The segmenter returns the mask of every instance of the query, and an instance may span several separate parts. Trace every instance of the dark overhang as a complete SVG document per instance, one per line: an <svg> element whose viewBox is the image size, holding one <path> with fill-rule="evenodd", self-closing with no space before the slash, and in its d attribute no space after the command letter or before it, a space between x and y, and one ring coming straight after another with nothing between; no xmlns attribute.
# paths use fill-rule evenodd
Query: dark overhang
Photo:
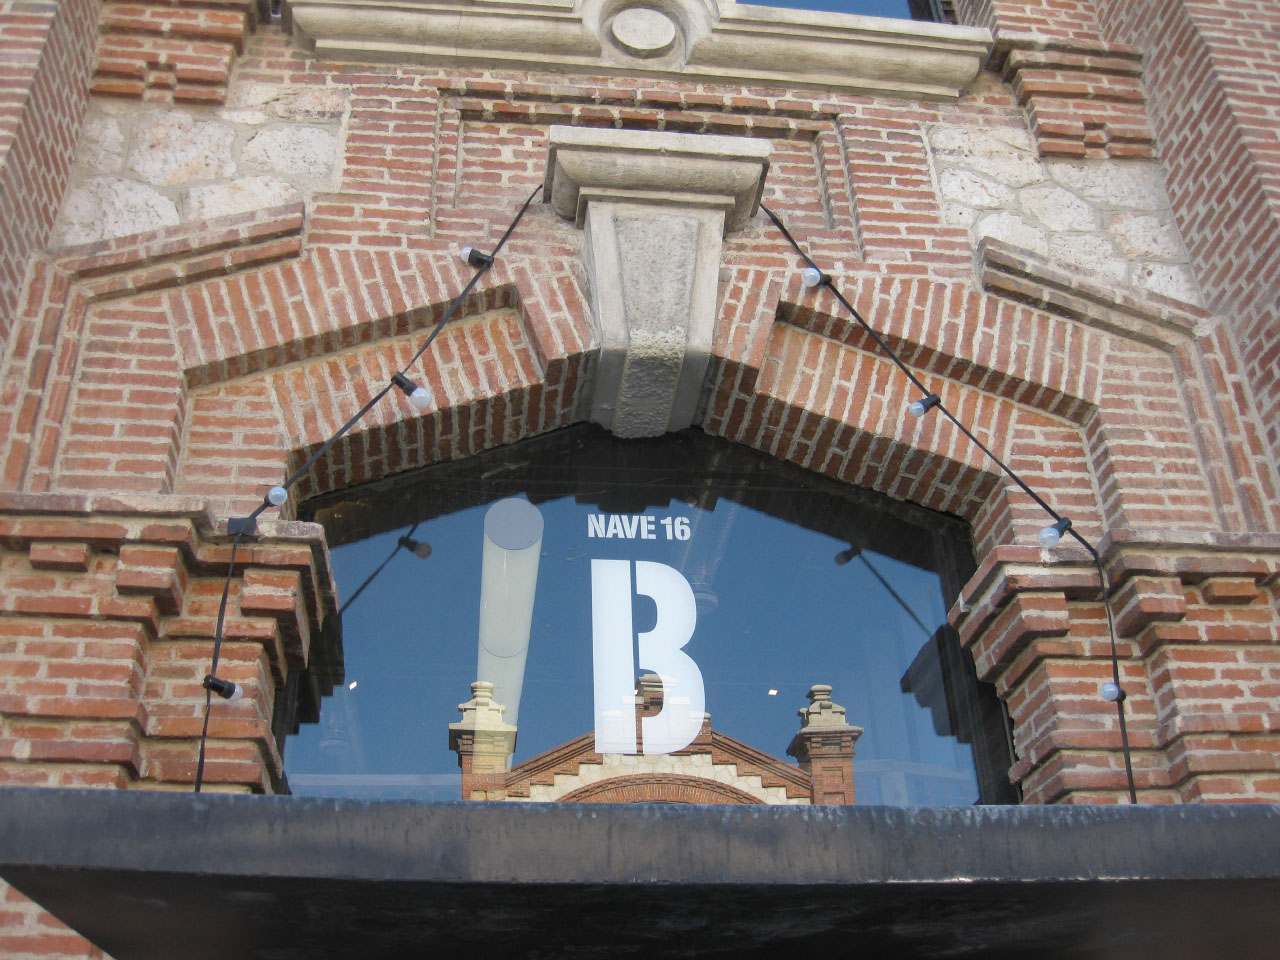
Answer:
<svg viewBox="0 0 1280 960"><path fill-rule="evenodd" d="M1280 806L998 807L944 808L486 804L421 804L141 792L10 789L0 790L0 875L118 959L273 960L501 954L516 957L793 957L814 949L833 957L1240 958L1273 956L1280 930Z"/></svg>

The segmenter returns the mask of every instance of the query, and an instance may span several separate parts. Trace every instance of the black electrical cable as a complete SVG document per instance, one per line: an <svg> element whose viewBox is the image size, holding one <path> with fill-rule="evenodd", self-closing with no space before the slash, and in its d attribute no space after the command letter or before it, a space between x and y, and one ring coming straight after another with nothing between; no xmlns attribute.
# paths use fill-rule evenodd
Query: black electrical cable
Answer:
<svg viewBox="0 0 1280 960"><path fill-rule="evenodd" d="M241 536L238 532L232 539L231 551L218 612L210 670L205 681L216 676L224 630L225 616L231 580L233 575L237 551ZM211 685L205 682L206 700L195 781L194 792L199 793L202 785L205 763L206 747L213 691Z"/></svg>
<svg viewBox="0 0 1280 960"><path fill-rule="evenodd" d="M1090 554L1099 577L1101 596L1107 619L1110 642L1110 655L1113 679L1118 692L1116 703L1130 802L1136 804L1137 800L1124 708L1125 692L1121 686L1114 618L1110 600L1110 589L1097 549L1001 459L984 444L937 398L932 404L973 443L980 451L1000 468L1015 484L1058 523L1065 523L1065 528ZM830 274L821 270L801 247L779 218L762 203L761 208L807 265L819 273L822 285L831 291L837 300L915 387L928 397L936 397L879 334L860 314L836 287Z"/></svg>
<svg viewBox="0 0 1280 960"><path fill-rule="evenodd" d="M337 613L340 619L345 612L391 561L394 557L412 541L412 537L419 524L415 523L410 529L408 533L398 538L396 545L390 553L366 578L343 604Z"/></svg>
<svg viewBox="0 0 1280 960"><path fill-rule="evenodd" d="M499 240L492 253L479 257L475 272L461 291L452 301L431 332L406 365L307 459L281 486L285 491L297 483L311 468L322 457L395 386L397 377L403 377L408 369L419 360L481 278L490 268L542 188L540 183L529 195ZM220 602L210 671L205 680L206 699L194 791L199 793L202 785L208 731L213 691L209 681L215 680L223 634L225 615L237 548L242 535L252 535L257 517L273 503L266 499L246 517L230 519L227 530L233 534L232 549Z"/></svg>

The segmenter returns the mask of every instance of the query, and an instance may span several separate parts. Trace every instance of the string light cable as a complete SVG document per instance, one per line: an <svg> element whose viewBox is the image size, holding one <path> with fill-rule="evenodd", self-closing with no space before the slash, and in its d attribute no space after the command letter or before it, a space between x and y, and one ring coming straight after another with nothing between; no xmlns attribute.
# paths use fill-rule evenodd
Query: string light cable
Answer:
<svg viewBox="0 0 1280 960"><path fill-rule="evenodd" d="M244 690L239 684L216 676L224 632L226 610L239 546L243 538L255 536L258 517L269 508L283 506L288 500L289 490L304 477L319 460L393 389L399 389L416 409L425 410L434 402L430 390L415 383L407 373L419 361L457 310L492 266L542 188L541 183L528 195L490 254L468 246L461 249L460 256L474 271L462 290L450 303L427 337L405 365L281 484L270 488L261 504L247 516L228 518L227 533L232 537L230 555L216 622L210 670L203 680L206 697L194 788L197 794L202 789L210 715L214 693L225 700L237 700L243 697ZM421 556L423 547L429 553L429 546L412 540L412 530L397 543L396 551L408 548ZM344 605L344 609L356 598L354 594Z"/></svg>
<svg viewBox="0 0 1280 960"><path fill-rule="evenodd" d="M820 268L801 247L778 216L762 203L760 207L804 262L800 280L807 289L825 287L848 312L859 326L874 342L881 351L923 396L909 405L911 415L921 417L936 409L1043 510L1052 518L1053 522L1038 533L1038 541L1043 548L1051 549L1059 543L1063 534L1068 534L1088 552L1098 575L1109 634L1112 680L1101 685L1099 695L1105 700L1115 702L1130 803L1137 802L1124 706L1126 695L1121 685L1114 617L1110 599L1110 587L1098 551L1092 543L1073 527L1070 519L1060 514L949 410L938 395L930 390L881 335L862 316L837 288L831 275Z"/></svg>

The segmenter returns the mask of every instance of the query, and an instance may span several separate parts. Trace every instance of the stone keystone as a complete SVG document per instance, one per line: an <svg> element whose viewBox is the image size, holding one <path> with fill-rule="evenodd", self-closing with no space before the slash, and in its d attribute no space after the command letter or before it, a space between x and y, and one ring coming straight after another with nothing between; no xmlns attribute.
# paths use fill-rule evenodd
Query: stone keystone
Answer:
<svg viewBox="0 0 1280 960"><path fill-rule="evenodd" d="M717 288L723 235L744 228L757 211L769 166L770 146L766 140L722 136L552 126L544 194L555 211L585 229L585 256L600 349L590 418L623 438L654 436L686 428L694 422L708 363L717 315Z"/></svg>

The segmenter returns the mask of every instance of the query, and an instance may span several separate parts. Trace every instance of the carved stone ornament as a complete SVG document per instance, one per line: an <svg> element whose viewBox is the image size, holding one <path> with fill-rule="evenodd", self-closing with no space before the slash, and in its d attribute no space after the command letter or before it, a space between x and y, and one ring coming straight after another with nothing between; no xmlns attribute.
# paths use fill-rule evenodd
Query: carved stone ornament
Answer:
<svg viewBox="0 0 1280 960"><path fill-rule="evenodd" d="M782 87L811 86L862 94L954 99L975 78L989 54L993 39L986 29L903 20L737 4L731 0L417 0L285 0L284 21L298 45L329 59L560 71L599 76L646 76Z"/></svg>
<svg viewBox="0 0 1280 960"><path fill-rule="evenodd" d="M600 348L590 418L623 438L658 436L693 424L709 359L717 311L717 287L723 233L743 228L757 210L769 164L769 141L749 138L552 126L544 194L555 211L585 228L585 257Z"/></svg>

